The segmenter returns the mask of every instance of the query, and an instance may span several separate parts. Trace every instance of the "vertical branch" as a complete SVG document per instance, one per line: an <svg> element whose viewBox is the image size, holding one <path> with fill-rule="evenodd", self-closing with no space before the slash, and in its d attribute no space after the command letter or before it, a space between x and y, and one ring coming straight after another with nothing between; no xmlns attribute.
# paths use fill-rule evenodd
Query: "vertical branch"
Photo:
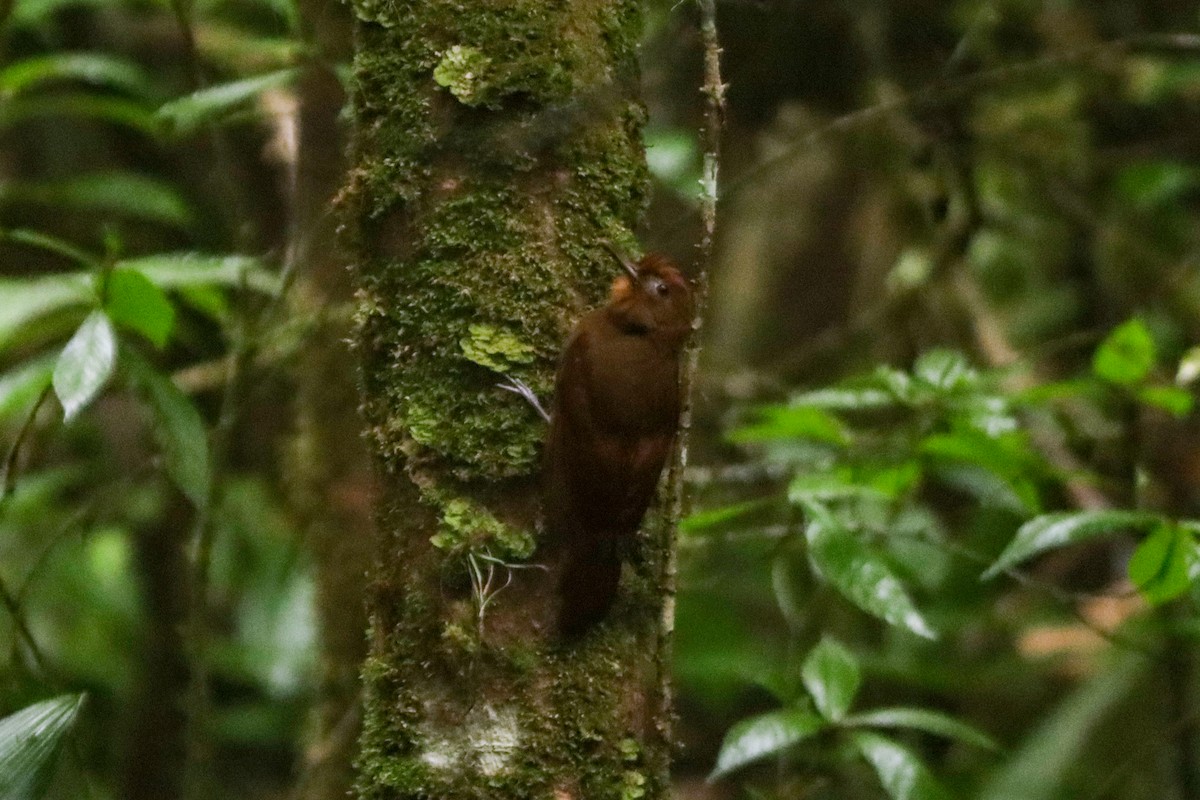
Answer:
<svg viewBox="0 0 1200 800"><path fill-rule="evenodd" d="M713 259L717 218L719 160L721 136L725 112L725 89L720 70L720 47L716 22L716 0L697 0L700 14L700 29L703 48L704 80L700 90L705 102L703 141L704 152L700 204L702 234L698 249L694 294L695 310L691 335L681 373L683 404L677 448L667 477L668 513L665 531L669 539L664 559L662 589L664 594L660 630L660 720L662 725L669 725L672 701L670 676L671 644L674 628L678 565L676 544L678 523L683 511L684 474L688 459L689 437L693 411L693 390L699 362L699 337L707 300L708 274ZM664 739L670 734L663 730Z"/></svg>

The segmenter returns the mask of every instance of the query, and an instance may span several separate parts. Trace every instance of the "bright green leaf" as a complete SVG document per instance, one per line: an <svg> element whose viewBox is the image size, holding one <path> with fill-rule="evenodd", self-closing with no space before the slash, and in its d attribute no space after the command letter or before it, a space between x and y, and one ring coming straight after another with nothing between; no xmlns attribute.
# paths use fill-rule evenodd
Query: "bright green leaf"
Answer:
<svg viewBox="0 0 1200 800"><path fill-rule="evenodd" d="M1000 749L995 741L975 728L947 715L927 709L898 707L879 709L846 717L843 722L848 726L857 726L912 729L956 740L994 751Z"/></svg>
<svg viewBox="0 0 1200 800"><path fill-rule="evenodd" d="M54 359L50 357L43 357L23 364L11 371L0 376L0 421L17 414L26 414L50 382L53 371Z"/></svg>
<svg viewBox="0 0 1200 800"><path fill-rule="evenodd" d="M1093 372L1100 378L1120 385L1129 386L1143 380L1153 368L1157 355L1155 343L1148 329L1140 319L1133 318L1112 331L1100 345L1093 358Z"/></svg>
<svg viewBox="0 0 1200 800"><path fill-rule="evenodd" d="M65 420L69 422L95 398L111 377L116 363L117 343L115 332L109 319L102 311L94 311L83 322L64 348L55 365L52 380L55 392L63 408Z"/></svg>
<svg viewBox="0 0 1200 800"><path fill-rule="evenodd" d="M729 523L752 512L760 509L770 504L771 500L751 500L693 513L681 520L679 527L681 532L688 533L694 533L720 527L724 527Z"/></svg>
<svg viewBox="0 0 1200 800"><path fill-rule="evenodd" d="M186 96L167 102L158 109L157 116L171 125L175 134L184 135L193 132L205 124L214 123L267 90L291 84L299 75L301 70L295 68L287 68L203 89Z"/></svg>
<svg viewBox="0 0 1200 800"><path fill-rule="evenodd" d="M1190 571L1197 558L1195 538L1178 524L1160 524L1141 542L1132 555L1128 567L1129 576L1150 604L1159 605L1181 596L1190 586Z"/></svg>
<svg viewBox="0 0 1200 800"><path fill-rule="evenodd" d="M825 721L815 713L801 709L780 709L743 720L732 727L725 736L717 760L717 764L708 779L713 780L760 759L778 754L794 745L819 733L826 725Z"/></svg>
<svg viewBox="0 0 1200 800"><path fill-rule="evenodd" d="M873 767L884 789L892 800L950 800L950 794L933 776L920 760L906 748L883 736L867 732L857 732L852 735L854 743L862 755Z"/></svg>
<svg viewBox="0 0 1200 800"><path fill-rule="evenodd" d="M948 393L970 387L978 383L978 374L970 365L962 354L954 351L937 349L923 354L915 361L913 368L914 377L941 393Z"/></svg>
<svg viewBox="0 0 1200 800"><path fill-rule="evenodd" d="M175 310L165 293L142 273L132 269L117 269L108 274L106 285L106 310L113 321L143 335L159 348L164 347L171 335L175 320Z"/></svg>
<svg viewBox="0 0 1200 800"><path fill-rule="evenodd" d="M809 439L832 444L843 444L848 440L841 421L824 410L809 406L777 406L760 407L754 411L758 421L734 430L729 437L730 441L737 443L749 443L789 439Z"/></svg>
<svg viewBox="0 0 1200 800"><path fill-rule="evenodd" d="M835 640L827 636L809 653L802 667L802 680L817 709L825 719L836 722L843 718L857 695L861 682L861 674L857 660L847 649Z"/></svg>
<svg viewBox="0 0 1200 800"><path fill-rule="evenodd" d="M199 508L208 503L211 476L210 456L206 429L202 418L192 401L178 389L170 379L131 351L124 361L125 368L133 383L147 400L153 415L155 439L162 451L167 472L183 493Z"/></svg>
<svg viewBox="0 0 1200 800"><path fill-rule="evenodd" d="M49 789L65 738L74 727L83 702L83 695L64 695L25 708L0 720L0 796L6 800L39 800Z"/></svg>
<svg viewBox="0 0 1200 800"><path fill-rule="evenodd" d="M983 574L983 578L988 579L1039 553L1082 541L1133 529L1143 529L1155 523L1158 517L1144 512L1117 510L1092 511L1057 513L1039 516L1022 525L1013 539L993 564Z"/></svg>
<svg viewBox="0 0 1200 800"><path fill-rule="evenodd" d="M45 82L67 80L82 81L98 86L117 89L144 96L152 94L152 85L148 75L136 62L101 53L71 52L60 52L23 59L0 70L0 94L15 94Z"/></svg>
<svg viewBox="0 0 1200 800"><path fill-rule="evenodd" d="M1142 403L1162 409L1178 418L1186 417L1191 411L1194 405L1194 398L1191 392L1179 386L1168 385L1140 387L1137 393L1137 397Z"/></svg>
<svg viewBox="0 0 1200 800"><path fill-rule="evenodd" d="M905 628L922 637L934 639L936 635L912 602L900 580L880 557L868 550L851 531L828 513L810 520L806 530L810 558L816 571L850 601L863 610L891 624Z"/></svg>

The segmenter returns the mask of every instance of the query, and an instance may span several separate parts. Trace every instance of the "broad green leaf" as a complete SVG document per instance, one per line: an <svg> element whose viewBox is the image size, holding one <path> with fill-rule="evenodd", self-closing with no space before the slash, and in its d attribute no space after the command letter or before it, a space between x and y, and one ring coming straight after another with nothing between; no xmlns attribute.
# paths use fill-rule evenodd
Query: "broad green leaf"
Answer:
<svg viewBox="0 0 1200 800"><path fill-rule="evenodd" d="M888 495L873 486L856 482L849 470L839 470L833 473L797 474L788 485L788 500L794 505L804 506L809 503L827 503L832 501L856 498L871 498L885 501L890 499Z"/></svg>
<svg viewBox="0 0 1200 800"><path fill-rule="evenodd" d="M87 267L96 267L99 263L99 259L66 240L37 231L25 229L0 230L0 238L27 246L36 248L51 252Z"/></svg>
<svg viewBox="0 0 1200 800"><path fill-rule="evenodd" d="M111 377L116 363L117 351L117 339L110 320L102 311L94 311L83 322L64 348L55 365L52 382L64 412L65 421L70 422L96 397Z"/></svg>
<svg viewBox="0 0 1200 800"><path fill-rule="evenodd" d="M237 287L244 284L249 289L268 294L276 294L279 290L279 278L267 270L260 260L248 256L236 255L219 255L191 252L181 252L155 255L120 261L115 265L115 269L132 269L140 272L161 288L170 289L217 284Z"/></svg>
<svg viewBox="0 0 1200 800"><path fill-rule="evenodd" d="M1182 162L1156 161L1135 163L1118 170L1114 182L1116 190L1132 205L1147 210L1155 208L1165 203L1174 203L1185 193L1191 190L1200 183L1200 171L1195 166Z"/></svg>
<svg viewBox="0 0 1200 800"><path fill-rule="evenodd" d="M115 270L108 275L106 283L106 311L114 322L142 334L160 349L165 346L173 330L175 319L175 310L164 292L138 270L124 268Z"/></svg>
<svg viewBox="0 0 1200 800"><path fill-rule="evenodd" d="M24 280L0 278L0 337L0 351L10 345L21 328L34 320L65 308L94 303L92 275L84 273L71 273Z"/></svg>
<svg viewBox="0 0 1200 800"><path fill-rule="evenodd" d="M53 357L42 357L24 364L0 376L0 421L18 414L26 414L50 382L53 371L54 361Z"/></svg>
<svg viewBox="0 0 1200 800"><path fill-rule="evenodd" d="M861 674L857 660L847 649L835 640L827 636L809 653L802 667L802 680L817 709L825 719L836 722L842 719L853 703L861 684Z"/></svg>
<svg viewBox="0 0 1200 800"><path fill-rule="evenodd" d="M0 70L0 94L13 95L45 82L67 80L82 81L98 86L122 90L145 97L152 94L152 83L142 67L135 62L102 53L74 52L61 52L24 59Z"/></svg>
<svg viewBox="0 0 1200 800"><path fill-rule="evenodd" d="M855 726L912 729L956 740L990 750L999 750L999 746L990 737L971 726L945 714L927 709L898 707L879 709L846 717L843 721L846 726Z"/></svg>
<svg viewBox="0 0 1200 800"><path fill-rule="evenodd" d="M1159 524L1139 545L1134 552L1128 566L1129 576L1149 603L1158 605L1174 599L1186 592L1190 585L1190 571L1197 558L1196 542L1192 534L1179 525L1171 524Z"/></svg>
<svg viewBox="0 0 1200 800"><path fill-rule="evenodd" d="M30 184L8 187L0 192L0 200L34 203L53 207L58 210L120 215L185 229L189 228L194 220L191 210L173 185L157 178L124 171L115 171L83 175L52 183Z"/></svg>
<svg viewBox="0 0 1200 800"><path fill-rule="evenodd" d="M1170 385L1150 386L1138 388L1137 397L1142 403L1162 409L1178 418L1186 417L1191 411L1194 405L1194 398L1191 392L1181 387Z"/></svg>
<svg viewBox="0 0 1200 800"><path fill-rule="evenodd" d="M296 68L289 68L202 89L187 96L170 101L159 108L157 116L168 123L176 135L189 134L204 125L218 120L267 90L290 84L299 76L300 70Z"/></svg>
<svg viewBox="0 0 1200 800"><path fill-rule="evenodd" d="M886 737L870 732L855 732L852 736L855 746L874 769L884 789L892 800L950 800L950 794L933 776L921 761L906 748Z"/></svg>
<svg viewBox="0 0 1200 800"><path fill-rule="evenodd" d="M778 754L792 746L819 733L826 725L825 721L815 713L802 709L780 709L743 720L733 726L726 735L719 752L716 765L708 779L713 780L760 759Z"/></svg>
<svg viewBox="0 0 1200 800"><path fill-rule="evenodd" d="M773 501L767 500L751 500L693 513L684 518L679 525L680 531L686 533L694 533L724 526L737 519L769 505Z"/></svg>
<svg viewBox="0 0 1200 800"><path fill-rule="evenodd" d="M1039 553L1089 539L1134 529L1145 529L1159 520L1155 515L1143 512L1119 510L1092 511L1057 513L1039 516L1022 525L1013 539L997 559L982 575L982 579L988 579Z"/></svg>
<svg viewBox="0 0 1200 800"><path fill-rule="evenodd" d="M139 102L119 97L79 93L56 93L43 95L36 94L8 100L0 104L0 130L33 119L52 117L81 118L95 120L132 129L150 138L157 138L161 133L161 124L152 112Z"/></svg>
<svg viewBox="0 0 1200 800"><path fill-rule="evenodd" d="M172 381L131 350L124 361L125 369L132 382L147 401L153 415L153 427L155 439L162 451L167 472L182 492L199 508L208 503L211 475L210 456L206 428L200 414L191 400L178 389Z"/></svg>
<svg viewBox="0 0 1200 800"><path fill-rule="evenodd" d="M937 636L916 608L899 579L881 558L867 549L854 534L830 514L814 515L806 529L810 560L817 572L856 606L890 624L905 628L922 637L933 639Z"/></svg>
<svg viewBox="0 0 1200 800"><path fill-rule="evenodd" d="M64 695L26 707L0 720L0 796L6 800L39 800L49 789L66 735L73 729L83 702L83 695Z"/></svg>
<svg viewBox="0 0 1200 800"><path fill-rule="evenodd" d="M822 410L811 406L786 406L778 405L761 407L754 411L758 421L734 430L729 437L730 441L737 443L748 443L788 439L809 439L832 444L843 444L848 440L842 424L837 418Z"/></svg>
<svg viewBox="0 0 1200 800"><path fill-rule="evenodd" d="M1145 379L1153 367L1157 356L1155 343L1148 329L1140 319L1133 318L1112 331L1100 345L1093 358L1093 372L1099 377L1112 383L1129 386Z"/></svg>

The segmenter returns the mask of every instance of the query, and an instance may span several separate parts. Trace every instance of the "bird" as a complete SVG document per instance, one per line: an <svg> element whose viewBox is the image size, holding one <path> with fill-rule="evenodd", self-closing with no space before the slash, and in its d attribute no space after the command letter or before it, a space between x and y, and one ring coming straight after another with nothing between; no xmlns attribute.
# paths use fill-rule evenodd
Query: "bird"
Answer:
<svg viewBox="0 0 1200 800"><path fill-rule="evenodd" d="M563 639L577 639L606 617L618 592L623 555L633 543L677 434L681 409L680 357L692 327L693 307L692 288L676 264L666 255L653 252L634 262L605 241L604 245L624 271L613 283L606 303L583 316L572 330L560 357L544 455L544 519L551 541L563 551L563 566L557 592L559 598L558 629Z"/></svg>

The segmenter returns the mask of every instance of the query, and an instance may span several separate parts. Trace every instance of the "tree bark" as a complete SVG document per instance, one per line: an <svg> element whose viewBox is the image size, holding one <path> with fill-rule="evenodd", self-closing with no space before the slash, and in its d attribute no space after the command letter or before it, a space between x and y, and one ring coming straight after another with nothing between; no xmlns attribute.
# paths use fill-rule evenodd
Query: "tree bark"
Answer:
<svg viewBox="0 0 1200 800"><path fill-rule="evenodd" d="M550 391L558 352L575 318L602 300L615 271L599 240L634 250L631 233L645 206L647 179L640 134L645 110L633 98L641 10L635 0L504 0L359 1L354 99L355 139L351 182L341 196L359 284L357 345L362 367L363 408L381 485L377 511L382 550L369 602L370 651L364 672L366 696L358 782L362 798L664 798L669 723L660 684L664 670L661 628L668 535L644 532L624 572L620 599L609 618L577 644L558 642L552 630L558 563L538 534L538 471L544 425L518 398L495 387L503 372L523 379L544 397Z"/></svg>

